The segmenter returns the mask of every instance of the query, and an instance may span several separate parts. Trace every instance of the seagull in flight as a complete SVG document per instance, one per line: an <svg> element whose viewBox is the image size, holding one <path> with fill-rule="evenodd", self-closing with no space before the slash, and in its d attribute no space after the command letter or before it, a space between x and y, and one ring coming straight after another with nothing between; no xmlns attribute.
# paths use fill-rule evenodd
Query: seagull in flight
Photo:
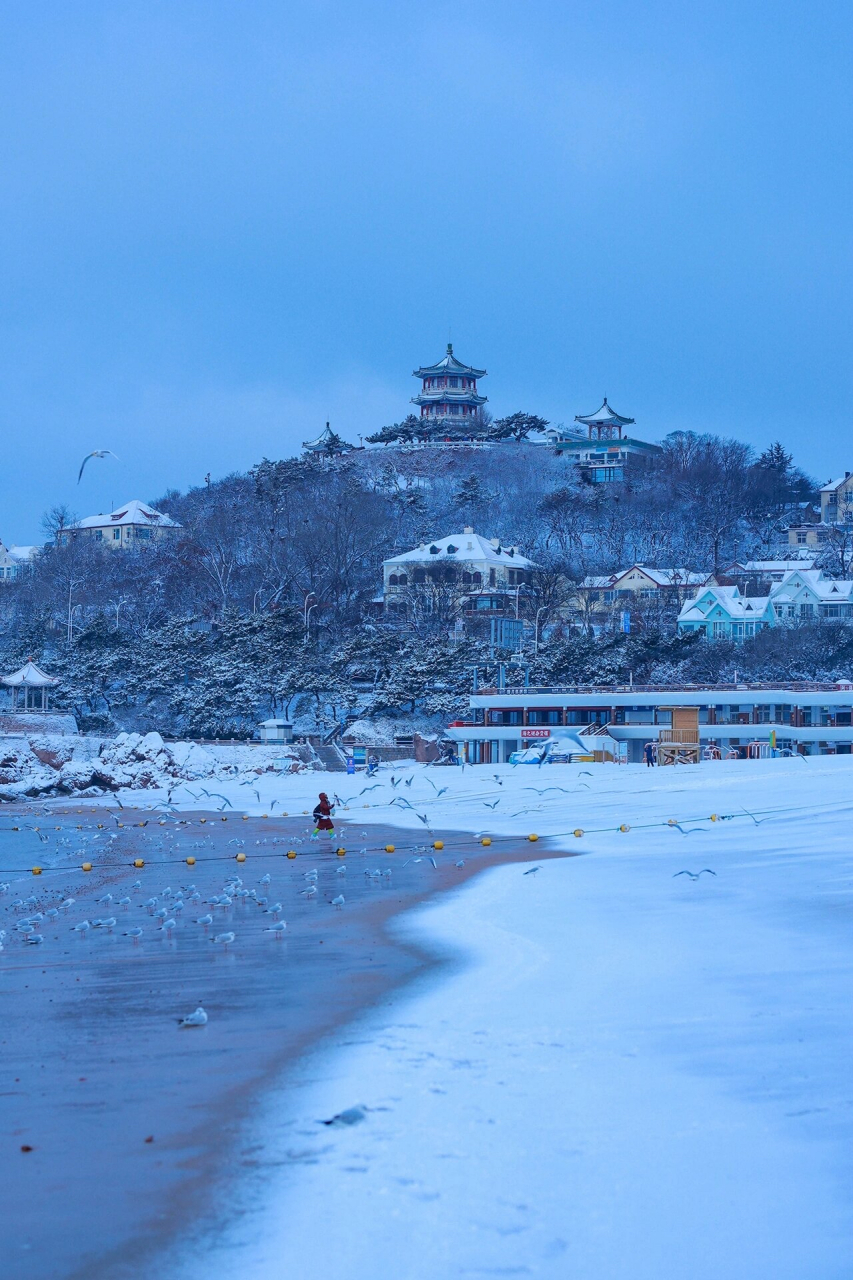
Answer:
<svg viewBox="0 0 853 1280"><path fill-rule="evenodd" d="M117 460L118 459L114 452L108 449L102 450L94 450L84 457L78 475L78 486L82 478L83 472L89 460L93 458L101 459L110 456Z"/></svg>
<svg viewBox="0 0 853 1280"><path fill-rule="evenodd" d="M705 868L699 871L698 873L694 873L688 870L683 870L673 874L672 879L682 875L686 875L690 877L693 882L697 880L705 873L716 876L716 874L713 870Z"/></svg>

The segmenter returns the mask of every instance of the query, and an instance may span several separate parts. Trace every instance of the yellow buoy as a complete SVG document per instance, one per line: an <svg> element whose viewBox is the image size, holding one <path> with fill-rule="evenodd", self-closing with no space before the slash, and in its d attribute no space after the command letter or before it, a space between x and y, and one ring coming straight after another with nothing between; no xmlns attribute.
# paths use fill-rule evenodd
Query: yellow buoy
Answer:
<svg viewBox="0 0 853 1280"><path fill-rule="evenodd" d="M434 842L432 847L436 850L442 850L444 847L444 841L438 840Z"/></svg>
<svg viewBox="0 0 853 1280"><path fill-rule="evenodd" d="M573 830L573 835L577 838L583 837L584 833L583 829L578 828Z"/></svg>
<svg viewBox="0 0 853 1280"><path fill-rule="evenodd" d="M199 820L201 824L205 824L207 820L208 819L202 818Z"/></svg>
<svg viewBox="0 0 853 1280"><path fill-rule="evenodd" d="M288 859L292 860L296 858L297 854L295 850L288 850L286 856Z"/></svg>
<svg viewBox="0 0 853 1280"><path fill-rule="evenodd" d="M671 818L667 821L667 825L674 826L678 825L677 820Z"/></svg>
<svg viewBox="0 0 853 1280"><path fill-rule="evenodd" d="M248 815L242 815L242 819L243 821L247 821L248 819Z"/></svg>
<svg viewBox="0 0 853 1280"><path fill-rule="evenodd" d="M85 872L90 872L92 869L92 864L89 862L83 862L81 869Z"/></svg>
<svg viewBox="0 0 853 1280"><path fill-rule="evenodd" d="M483 837L480 843L484 846L490 846L492 842L490 837Z"/></svg>
<svg viewBox="0 0 853 1280"><path fill-rule="evenodd" d="M238 852L236 855L236 860L241 863L246 862L246 854L243 852Z"/></svg>
<svg viewBox="0 0 853 1280"><path fill-rule="evenodd" d="M710 816L710 821L715 822L719 819L717 814L713 814L711 815Z"/></svg>
<svg viewBox="0 0 853 1280"><path fill-rule="evenodd" d="M284 817L288 817L289 816L288 811L282 811L280 815L280 816Z"/></svg>
<svg viewBox="0 0 853 1280"><path fill-rule="evenodd" d="M527 836L528 841L533 842L538 841L538 834L532 833Z"/></svg>
<svg viewBox="0 0 853 1280"><path fill-rule="evenodd" d="M624 833L630 831L630 825L622 823L619 828L619 831Z"/></svg>
<svg viewBox="0 0 853 1280"><path fill-rule="evenodd" d="M195 856L188 856L185 861L188 866L193 866L196 862Z"/></svg>
<svg viewBox="0 0 853 1280"><path fill-rule="evenodd" d="M32 873L35 877L42 874L42 868L39 866L34 866L32 869Z"/></svg>
<svg viewBox="0 0 853 1280"><path fill-rule="evenodd" d="M268 814L265 813L260 816L264 819L268 818Z"/></svg>
<svg viewBox="0 0 853 1280"><path fill-rule="evenodd" d="M99 823L97 824L96 824L98 829L103 829L103 825L105 824Z"/></svg>
<svg viewBox="0 0 853 1280"><path fill-rule="evenodd" d="M117 826L120 827L124 827L124 823L120 822L117 822Z"/></svg>
<svg viewBox="0 0 853 1280"><path fill-rule="evenodd" d="M384 847L386 853L393 853L395 850L395 846L392 844L388 844Z"/></svg>
<svg viewBox="0 0 853 1280"><path fill-rule="evenodd" d="M343 857L346 853L346 848L341 847L336 850L336 855L339 857Z"/></svg>
<svg viewBox="0 0 853 1280"><path fill-rule="evenodd" d="M133 866L138 869L144 868L144 859L138 858L133 861Z"/></svg>

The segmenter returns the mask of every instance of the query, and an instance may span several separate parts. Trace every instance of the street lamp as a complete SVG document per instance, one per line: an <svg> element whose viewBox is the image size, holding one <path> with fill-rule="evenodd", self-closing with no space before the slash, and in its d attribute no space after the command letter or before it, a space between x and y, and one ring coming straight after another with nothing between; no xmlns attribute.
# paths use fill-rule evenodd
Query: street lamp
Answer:
<svg viewBox="0 0 853 1280"><path fill-rule="evenodd" d="M309 592L305 597L303 609L303 622L307 632L308 627L308 619L311 609L316 606L316 596L315 592ZM308 605L308 601L313 598L315 602L309 609Z"/></svg>
<svg viewBox="0 0 853 1280"><path fill-rule="evenodd" d="M539 615L549 607L546 605L542 605L537 611L535 616L534 633L534 657L538 657L539 629Z"/></svg>

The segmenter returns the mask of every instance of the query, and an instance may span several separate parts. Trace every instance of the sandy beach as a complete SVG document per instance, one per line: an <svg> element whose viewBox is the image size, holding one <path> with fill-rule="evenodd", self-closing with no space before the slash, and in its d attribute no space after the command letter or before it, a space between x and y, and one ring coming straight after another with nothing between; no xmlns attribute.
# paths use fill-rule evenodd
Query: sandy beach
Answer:
<svg viewBox="0 0 853 1280"><path fill-rule="evenodd" d="M398 987L442 961L440 954L387 930L388 921L428 897L461 884L480 868L527 856L523 839L486 850L469 835L435 831L446 847L430 860L406 862L424 838L377 824L340 821L333 842L307 842L305 817L245 819L196 812L165 821L157 814L62 802L0 811L0 879L11 887L0 898L0 925L8 935L0 966L3 1068L0 1120L5 1152L2 1180L9 1275L56 1280L144 1275L145 1258L163 1252L221 1197L226 1219L228 1185L253 1163L253 1153L240 1145L244 1125L266 1088L287 1079L288 1065L355 1016L381 1004ZM264 932L273 921L255 902L237 899L227 912L206 905L233 873L281 906L288 928L283 940ZM153 895L166 905L194 885L201 899L187 904L170 938L142 904ZM40 927L45 943L29 947L14 933L16 921L71 898L75 905ZM204 1029L180 1030L177 1020L201 1003L210 1019ZM73 933L75 922L116 915L115 929ZM305 872L317 868L317 894L305 898ZM228 949L210 941L226 928L237 936ZM217 919L208 930L192 922L210 910ZM141 924L145 934L137 945L123 931ZM392 876L372 879L364 871L389 869ZM330 905L339 892L347 898L343 910ZM84 856L94 864L89 874L78 870ZM33 896L36 904L15 908L13 902ZM41 877L24 870L40 861ZM333 851L339 843L349 850L343 859Z"/></svg>

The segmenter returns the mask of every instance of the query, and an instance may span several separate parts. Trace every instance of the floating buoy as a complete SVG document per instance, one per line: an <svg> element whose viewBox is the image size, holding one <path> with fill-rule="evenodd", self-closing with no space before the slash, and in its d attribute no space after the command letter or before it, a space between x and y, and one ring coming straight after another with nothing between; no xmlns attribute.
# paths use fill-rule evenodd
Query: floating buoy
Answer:
<svg viewBox="0 0 853 1280"><path fill-rule="evenodd" d="M340 847L336 849L336 855L339 857L344 857L346 853L346 848Z"/></svg>
<svg viewBox="0 0 853 1280"><path fill-rule="evenodd" d="M630 825L622 823L619 828L619 831L625 833L630 831Z"/></svg>
<svg viewBox="0 0 853 1280"><path fill-rule="evenodd" d="M227 816L222 816L221 819L222 822L227 822L228 819Z"/></svg>
<svg viewBox="0 0 853 1280"><path fill-rule="evenodd" d="M117 822L117 826L122 828L124 827L124 823L120 822Z"/></svg>
<svg viewBox="0 0 853 1280"><path fill-rule="evenodd" d="M714 813L714 814L710 815L710 821L714 822L718 821L718 815Z"/></svg>
<svg viewBox="0 0 853 1280"><path fill-rule="evenodd" d="M242 819L243 821L247 821L248 819L248 815L242 815Z"/></svg>
<svg viewBox="0 0 853 1280"><path fill-rule="evenodd" d="M384 847L386 853L393 853L395 850L395 846L392 844L388 844Z"/></svg>
<svg viewBox="0 0 853 1280"><path fill-rule="evenodd" d="M282 812L280 816L284 817L288 817L289 815L287 811L282 811Z"/></svg>
<svg viewBox="0 0 853 1280"><path fill-rule="evenodd" d="M97 824L96 824L98 829L103 829L103 825L105 824L99 823Z"/></svg>
<svg viewBox="0 0 853 1280"><path fill-rule="evenodd" d="M534 842L538 841L538 835L534 833L530 833L527 838L529 842Z"/></svg>
<svg viewBox="0 0 853 1280"><path fill-rule="evenodd" d="M490 846L492 842L490 837L483 837L481 840L481 844L484 846Z"/></svg>
<svg viewBox="0 0 853 1280"><path fill-rule="evenodd" d="M205 824L207 820L206 818L202 818L199 820L201 824Z"/></svg>
<svg viewBox="0 0 853 1280"><path fill-rule="evenodd" d="M584 835L584 830L580 828L576 828L573 832L574 837L579 838Z"/></svg>
<svg viewBox="0 0 853 1280"><path fill-rule="evenodd" d="M34 866L32 869L32 873L35 877L42 874L42 868L39 866Z"/></svg>
<svg viewBox="0 0 853 1280"><path fill-rule="evenodd" d="M92 869L92 864L89 862L84 862L80 868L85 872L90 872Z"/></svg>
<svg viewBox="0 0 853 1280"><path fill-rule="evenodd" d="M286 857L291 860L295 859L297 856L296 850L287 850Z"/></svg>
<svg viewBox="0 0 853 1280"><path fill-rule="evenodd" d="M133 866L138 869L144 868L144 859L138 858L133 861Z"/></svg>
<svg viewBox="0 0 853 1280"><path fill-rule="evenodd" d="M236 855L236 860L241 863L246 862L246 854L243 852L238 852Z"/></svg>
<svg viewBox="0 0 853 1280"><path fill-rule="evenodd" d="M11 829L14 831L18 831L21 829L17 826L13 826Z"/></svg>
<svg viewBox="0 0 853 1280"><path fill-rule="evenodd" d="M444 841L438 840L434 842L432 847L436 850L442 850L444 847Z"/></svg>
<svg viewBox="0 0 853 1280"><path fill-rule="evenodd" d="M676 819L671 818L667 821L667 825L673 826L677 826L678 824Z"/></svg>
<svg viewBox="0 0 853 1280"><path fill-rule="evenodd" d="M266 819L268 818L268 814L265 813L260 816L264 819Z"/></svg>
<svg viewBox="0 0 853 1280"><path fill-rule="evenodd" d="M196 862L195 856L188 856L185 861L188 866L193 866Z"/></svg>

